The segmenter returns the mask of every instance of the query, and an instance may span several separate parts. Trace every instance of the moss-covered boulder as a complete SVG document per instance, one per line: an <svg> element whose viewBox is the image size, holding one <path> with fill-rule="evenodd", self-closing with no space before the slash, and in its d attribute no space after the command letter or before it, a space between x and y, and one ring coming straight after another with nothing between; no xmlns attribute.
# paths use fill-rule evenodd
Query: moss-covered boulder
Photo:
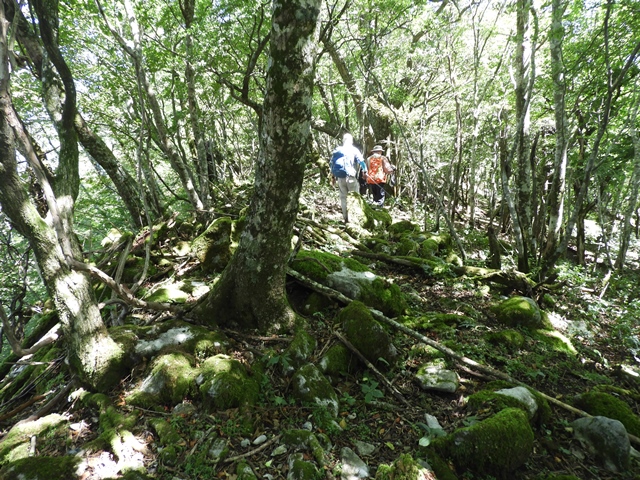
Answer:
<svg viewBox="0 0 640 480"><path fill-rule="evenodd" d="M227 355L220 354L209 358L201 365L196 380L204 405L212 410L224 410L254 404L257 400L260 390L258 381L255 377L251 376L243 364Z"/></svg>
<svg viewBox="0 0 640 480"><path fill-rule="evenodd" d="M157 356L151 364L148 373L142 382L127 398L127 403L146 408L151 408L161 405L176 405L191 394L196 373L194 358L186 353L177 352Z"/></svg>
<svg viewBox="0 0 640 480"><path fill-rule="evenodd" d="M308 361L316 348L317 342L314 336L313 336L305 329L304 324L296 329L295 334L292 341L283 354L288 357L293 367L297 368Z"/></svg>
<svg viewBox="0 0 640 480"><path fill-rule="evenodd" d="M606 392L591 391L576 397L574 404L575 406L594 416L602 416L620 421L624 426L629 434L636 436L640 436L640 418L626 402Z"/></svg>
<svg viewBox="0 0 640 480"><path fill-rule="evenodd" d="M380 464L376 472L375 480L422 480L430 478L433 478L433 471L419 463L409 454L403 454L390 465L386 464Z"/></svg>
<svg viewBox="0 0 640 480"><path fill-rule="evenodd" d="M428 391L434 391L446 393L455 393L459 386L459 378L456 372L446 368L446 361L443 359L436 359L420 366L416 374L417 381L421 388Z"/></svg>
<svg viewBox="0 0 640 480"><path fill-rule="evenodd" d="M389 235L395 238L399 238L405 234L411 234L415 233L420 232L420 227L408 220L403 220L401 221L395 222L388 227L388 231Z"/></svg>
<svg viewBox="0 0 640 480"><path fill-rule="evenodd" d="M192 245L192 251L200 261L204 271L210 273L218 272L223 270L233 254L234 246L232 239L234 224L233 220L228 217L222 217L214 220L204 232L193 240Z"/></svg>
<svg viewBox="0 0 640 480"><path fill-rule="evenodd" d="M189 298L189 290L191 289L191 285L182 281L178 281L176 282L166 282L161 284L145 295L144 299L149 302L166 303L185 303Z"/></svg>
<svg viewBox="0 0 640 480"><path fill-rule="evenodd" d="M631 448L628 433L622 423L617 420L601 416L576 419L572 424L574 435L588 453L602 466L611 472L618 473L628 470L630 463L630 454Z"/></svg>
<svg viewBox="0 0 640 480"><path fill-rule="evenodd" d="M375 365L385 364L388 365L394 365L398 358L397 348L393 345L391 337L387 332L373 317L371 313L362 302L353 302L339 312L338 319L342 325L346 339L370 362Z"/></svg>
<svg viewBox="0 0 640 480"><path fill-rule="evenodd" d="M518 408L508 408L483 421L472 426L459 429L445 437L435 439L432 446L446 458L451 459L459 471L471 470L474 474L492 475L498 478L512 478L511 473L526 462L533 452L534 435L525 412Z"/></svg>
<svg viewBox="0 0 640 480"><path fill-rule="evenodd" d="M314 364L306 364L296 371L292 379L291 385L293 397L305 404L316 405L326 410L335 418L338 414L339 404L337 396L333 388L328 380Z"/></svg>
<svg viewBox="0 0 640 480"><path fill-rule="evenodd" d="M555 330L550 330L546 328L542 329L537 329L532 332L532 337L545 345L547 349L564 353L571 356L577 356L577 351L570 339L561 333Z"/></svg>
<svg viewBox="0 0 640 480"><path fill-rule="evenodd" d="M0 443L0 465L28 457L30 446L30 440L32 436L40 436L57 428L62 425L66 425L68 421L67 417L57 414L51 414L36 420L17 424L5 435ZM13 479L18 477L9 477Z"/></svg>
<svg viewBox="0 0 640 480"><path fill-rule="evenodd" d="M15 461L7 465L0 470L0 480L66 480L78 478L77 469L81 460L79 457L71 456L52 457L46 456L40 456L36 458L23 458Z"/></svg>
<svg viewBox="0 0 640 480"><path fill-rule="evenodd" d="M198 360L203 360L207 357L228 351L229 339L223 333L177 320L160 323L152 326L137 327L130 325L110 329L111 337L120 338L136 339L134 351L136 355L147 358L163 353L178 351L191 354Z"/></svg>
<svg viewBox="0 0 640 480"><path fill-rule="evenodd" d="M345 258L323 252L302 250L299 253L292 267L301 274L313 280L340 292L353 300L359 300L391 317L395 317L402 314L407 308L407 304L402 293L397 285L387 282L370 271L366 266L351 258Z"/></svg>
<svg viewBox="0 0 640 480"><path fill-rule="evenodd" d="M491 332L485 335L486 340L491 344L495 346L504 348L507 352L515 352L519 350L524 346L525 340L524 336L519 331L512 329L507 329L495 332Z"/></svg>
<svg viewBox="0 0 640 480"><path fill-rule="evenodd" d="M294 451L308 451L317 463L319 465L324 467L329 461L329 452L332 448L332 444L327 436L323 434L316 434L308 430L296 429L284 430L281 440L281 444L286 446Z"/></svg>
<svg viewBox="0 0 640 480"><path fill-rule="evenodd" d="M324 374L330 376L345 375L354 371L357 361L347 347L340 343L332 346L327 350L318 363L319 367Z"/></svg>
<svg viewBox="0 0 640 480"><path fill-rule="evenodd" d="M495 413L508 408L519 408L526 412L531 422L537 425L546 423L551 419L552 411L547 400L538 393L523 386L516 386L508 382L499 380L487 383L484 389L477 392L469 396L467 400L467 410L472 413L479 412L491 412Z"/></svg>
<svg viewBox="0 0 640 480"><path fill-rule="evenodd" d="M392 219L389 213L380 209L375 209L370 206L362 196L357 193L353 192L348 194L347 199L347 205L350 223L364 229L371 231L378 231L386 229L392 223Z"/></svg>
<svg viewBox="0 0 640 480"><path fill-rule="evenodd" d="M527 328L545 328L542 318L541 312L535 301L531 298L519 296L515 296L504 301L499 304L494 306L492 310L499 322L509 327L514 327L521 326Z"/></svg>

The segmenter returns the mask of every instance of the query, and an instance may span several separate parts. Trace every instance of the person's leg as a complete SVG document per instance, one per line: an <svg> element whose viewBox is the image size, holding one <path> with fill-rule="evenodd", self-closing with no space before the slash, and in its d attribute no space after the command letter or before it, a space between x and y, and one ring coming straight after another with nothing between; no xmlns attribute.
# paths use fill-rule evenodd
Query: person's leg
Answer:
<svg viewBox="0 0 640 480"><path fill-rule="evenodd" d="M350 176L349 175L346 179L348 188L348 192L358 192L359 188L359 185L357 180L356 177Z"/></svg>
<svg viewBox="0 0 640 480"><path fill-rule="evenodd" d="M380 198L379 202L380 206L383 206L385 202L386 191L385 190L385 183L380 183L382 184L378 184L378 186L380 190Z"/></svg>
<svg viewBox="0 0 640 480"><path fill-rule="evenodd" d="M338 184L340 196L340 200L342 213L344 221L347 222L348 220L347 204L348 184L348 177L344 178L338 178Z"/></svg>
<svg viewBox="0 0 640 480"><path fill-rule="evenodd" d="M378 204L380 200L381 196L380 191L380 185L378 184L371 184L372 191L373 195L373 202L374 204Z"/></svg>

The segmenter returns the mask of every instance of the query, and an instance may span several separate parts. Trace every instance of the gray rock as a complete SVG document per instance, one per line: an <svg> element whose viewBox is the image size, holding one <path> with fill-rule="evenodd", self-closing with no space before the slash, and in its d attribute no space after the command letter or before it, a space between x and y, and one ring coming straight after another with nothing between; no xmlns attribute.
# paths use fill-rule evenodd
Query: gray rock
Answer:
<svg viewBox="0 0 640 480"><path fill-rule="evenodd" d="M372 454L376 449L377 448L375 445L365 442L358 440L354 440L353 443L357 450L359 455L364 456L368 456Z"/></svg>
<svg viewBox="0 0 640 480"><path fill-rule="evenodd" d="M538 410L538 405L535 397L527 388L520 386L512 388L506 389L500 389L494 393L514 398L524 405L526 407L529 414L529 418L534 418Z"/></svg>
<svg viewBox="0 0 640 480"><path fill-rule="evenodd" d="M417 372L416 377L421 387L425 390L449 393L454 393L457 389L459 385L459 378L456 372L445 368L445 361L438 359L434 361L423 365Z"/></svg>
<svg viewBox="0 0 640 480"><path fill-rule="evenodd" d="M342 463L341 480L356 480L369 477L369 468L356 454L353 450L345 446L341 451L341 461Z"/></svg>
<svg viewBox="0 0 640 480"><path fill-rule="evenodd" d="M584 418L578 419L572 423L575 438L579 440L585 450L590 454L609 471L617 473L628 469L630 460L630 443L627 432L624 426L620 421L600 416Z"/></svg>

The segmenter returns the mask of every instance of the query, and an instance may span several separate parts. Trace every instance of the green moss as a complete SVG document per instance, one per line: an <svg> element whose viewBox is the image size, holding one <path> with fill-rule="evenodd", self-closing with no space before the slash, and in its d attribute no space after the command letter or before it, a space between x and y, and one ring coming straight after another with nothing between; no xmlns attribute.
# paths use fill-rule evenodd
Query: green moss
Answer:
<svg viewBox="0 0 640 480"><path fill-rule="evenodd" d="M568 338L558 331L543 329L538 329L533 332L533 337L547 345L550 348L556 351L565 353L572 356L577 356L577 351Z"/></svg>
<svg viewBox="0 0 640 480"><path fill-rule="evenodd" d="M327 463L326 452L331 448L331 443L328 438L321 434L317 435L314 433L306 430L293 429L284 431L282 438L281 443L290 447L295 450L309 450L317 463L321 466L325 466Z"/></svg>
<svg viewBox="0 0 640 480"><path fill-rule="evenodd" d="M333 345L328 349L320 360L318 365L325 375L345 375L354 371L357 361L349 350L341 343Z"/></svg>
<svg viewBox="0 0 640 480"><path fill-rule="evenodd" d="M450 468L448 463L442 459L442 458L435 450L431 448L426 451L426 457L429 464L433 470L435 474L437 480L458 480L458 478Z"/></svg>
<svg viewBox="0 0 640 480"><path fill-rule="evenodd" d="M309 363L301 367L294 375L291 382L293 396L303 404L316 405L335 418L338 414L339 405L337 395L328 380L315 365Z"/></svg>
<svg viewBox="0 0 640 480"><path fill-rule="evenodd" d="M36 459L32 458L23 458L11 463L0 470L0 480L14 480L18 479L41 480L68 480L77 477L76 472L78 465L81 461L80 457L70 456L51 457L45 456L40 456Z"/></svg>
<svg viewBox="0 0 640 480"><path fill-rule="evenodd" d="M494 413L509 408L518 408L529 414L527 407L516 398L496 393L499 390L515 388L515 385L505 381L495 381L486 384L484 389L469 396L467 400L467 409L472 412L485 411L488 409ZM538 425L548 423L552 416L552 411L547 400L537 392L531 389L527 389L535 398L537 409L536 416L531 420Z"/></svg>
<svg viewBox="0 0 640 480"><path fill-rule="evenodd" d="M340 257L332 254L315 250L311 251L307 250L301 250L292 265L293 269L314 280L322 282L329 274L341 271L345 267L356 272L363 272L368 271L368 267L353 259Z"/></svg>
<svg viewBox="0 0 640 480"><path fill-rule="evenodd" d="M507 329L501 331L488 333L485 337L490 344L503 347L509 351L513 352L521 349L524 345L525 338L519 331L511 329Z"/></svg>
<svg viewBox="0 0 640 480"><path fill-rule="evenodd" d="M404 256L418 256L418 252L420 251L420 246L412 239L407 235L403 235L397 242L395 245L395 255Z"/></svg>
<svg viewBox="0 0 640 480"><path fill-rule="evenodd" d="M236 480L258 480L257 476L254 474L253 470L249 464L246 461L242 460L238 462L236 469L236 473L237 477Z"/></svg>
<svg viewBox="0 0 640 480"><path fill-rule="evenodd" d="M390 225L388 229L389 234L395 237L400 237L402 234L409 233L419 232L421 230L418 226L407 220L401 220L403 221L396 222Z"/></svg>
<svg viewBox="0 0 640 480"><path fill-rule="evenodd" d="M408 307L406 300L399 287L394 284L388 284L382 279L378 277L368 285L364 285L361 291L359 300L372 307L382 312L389 317L396 317L405 313Z"/></svg>
<svg viewBox="0 0 640 480"><path fill-rule="evenodd" d="M194 361L192 357L181 352L165 354L155 358L151 366L151 371L139 387L126 398L127 403L146 408L153 408L159 404L172 405L179 403L191 393L196 372L193 366Z"/></svg>
<svg viewBox="0 0 640 480"><path fill-rule="evenodd" d="M432 238L428 238L421 243L419 252L421 257L426 258L430 258L437 255L439 247L437 241Z"/></svg>
<svg viewBox="0 0 640 480"><path fill-rule="evenodd" d="M200 368L200 373L196 380L199 385L199 390L205 406L214 410L225 410L254 404L258 398L260 389L257 381L254 377L250 377L245 367L238 361L229 356L221 354L207 359Z"/></svg>
<svg viewBox="0 0 640 480"><path fill-rule="evenodd" d="M622 400L608 393L595 391L591 391L576 397L575 406L594 416L603 416L620 421L625 427L628 433L635 436L640 436L640 417L634 413L630 406Z"/></svg>
<svg viewBox="0 0 640 480"><path fill-rule="evenodd" d="M67 423L68 419L64 416L56 414L51 414L37 420L16 425L5 435L0 443L0 464L14 461L28 456L30 437L35 436L41 437L41 436L56 429L61 425Z"/></svg>
<svg viewBox="0 0 640 480"><path fill-rule="evenodd" d="M316 339L302 326L302 327L297 328L293 339L289 346L286 350L285 353L291 360L296 367L307 361L311 356L316 347L317 343Z"/></svg>
<svg viewBox="0 0 640 480"><path fill-rule="evenodd" d="M302 309L303 313L310 316L323 312L332 305L332 301L326 296L313 291L307 298L304 302Z"/></svg>
<svg viewBox="0 0 640 480"><path fill-rule="evenodd" d="M380 465L376 473L375 480L416 480L422 478L429 478L431 475L427 469L421 465L409 454L403 454L395 460L391 466L384 464Z"/></svg>
<svg viewBox="0 0 640 480"><path fill-rule="evenodd" d="M168 418L152 418L149 422L156 433L162 446L177 445L183 443L183 439L172 425Z"/></svg>
<svg viewBox="0 0 640 480"><path fill-rule="evenodd" d="M504 477L527 461L533 451L534 435L525 412L516 408L508 408L487 419L472 426L459 429L446 437L435 439L432 444L436 450L452 460L458 469L463 471L470 470L475 473L493 475L497 477Z"/></svg>
<svg viewBox="0 0 640 480"><path fill-rule="evenodd" d="M494 306L492 310L499 322L505 325L513 327L518 326L522 326L528 328L542 328L544 327L540 310L534 300L528 297L516 296L506 300L499 304Z"/></svg>
<svg viewBox="0 0 640 480"><path fill-rule="evenodd" d="M192 250L200 261L204 271L210 273L222 271L230 259L233 251L232 242L233 220L229 217L221 217L213 221L206 231L197 237L192 243Z"/></svg>
<svg viewBox="0 0 640 480"><path fill-rule="evenodd" d="M185 282L175 282L177 283L168 284L156 289L145 297L145 300L150 302L167 303L184 303L189 299L189 294L184 290Z"/></svg>
<svg viewBox="0 0 640 480"><path fill-rule="evenodd" d="M324 478L324 474L311 462L305 461L302 454L293 454L289 461L289 469L288 478L294 478L300 480L319 480Z"/></svg>
<svg viewBox="0 0 640 480"><path fill-rule="evenodd" d="M352 302L339 313L338 319L342 324L345 336L362 355L374 365L379 365L382 358L387 365L393 365L396 361L398 357L397 351L393 344L389 335L385 330L373 317L371 313L363 303L356 301Z"/></svg>

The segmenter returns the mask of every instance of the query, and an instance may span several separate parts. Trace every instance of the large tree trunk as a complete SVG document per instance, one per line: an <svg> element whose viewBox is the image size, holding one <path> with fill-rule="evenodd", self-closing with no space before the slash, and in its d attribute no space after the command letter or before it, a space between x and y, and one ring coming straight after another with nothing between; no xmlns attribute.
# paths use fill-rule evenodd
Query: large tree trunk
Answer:
<svg viewBox="0 0 640 480"><path fill-rule="evenodd" d="M287 303L285 288L286 267L291 247L290 240L298 208L298 201L311 140L310 127L313 79L313 59L312 38L319 12L320 0L274 0L272 27L270 41L270 56L265 99L263 129L253 195L246 225L235 254L213 290L193 313L202 321L264 330L291 327L295 315Z"/></svg>
<svg viewBox="0 0 640 480"><path fill-rule="evenodd" d="M3 5L0 5L0 205L18 232L28 240L35 253L42 277L53 300L64 328L70 363L83 382L95 389L106 390L117 381L119 372L111 367L122 360L122 350L109 336L103 323L88 278L83 274L71 270L67 258L81 258L72 230L73 206L79 183L77 146L73 124L75 112L75 98L72 80L57 46L57 9L47 9L38 1L34 1L44 42L52 59L63 79L66 93L63 114L56 126L59 130L61 146L54 186L50 184L36 155L27 134L14 109L9 92L10 79L7 40L7 22ZM20 176L16 156L16 142L21 143L21 149L39 180L47 201L48 213L45 218L41 217L34 203L27 195L27 189Z"/></svg>

